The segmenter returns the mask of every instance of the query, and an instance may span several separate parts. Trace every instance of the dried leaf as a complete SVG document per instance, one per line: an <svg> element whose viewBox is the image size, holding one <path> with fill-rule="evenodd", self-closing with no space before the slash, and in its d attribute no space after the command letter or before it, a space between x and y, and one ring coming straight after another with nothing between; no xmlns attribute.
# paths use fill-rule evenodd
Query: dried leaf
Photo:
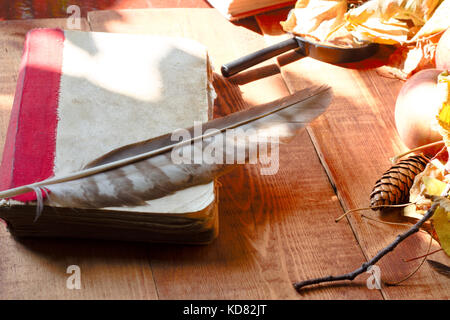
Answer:
<svg viewBox="0 0 450 320"><path fill-rule="evenodd" d="M434 203L438 203L440 207L447 211L448 212L450 212L450 201L448 198L441 196L433 196L432 198L432 202Z"/></svg>
<svg viewBox="0 0 450 320"><path fill-rule="evenodd" d="M368 41L383 44L391 44L404 43L414 35L409 28L406 21L400 21L393 19L386 21L381 20L377 18L369 18L362 24L357 24L349 20L353 36L361 41Z"/></svg>
<svg viewBox="0 0 450 320"><path fill-rule="evenodd" d="M450 0L445 0L438 6L433 14L429 20L425 24L417 33L412 40L415 41L422 39L431 35L439 33L449 28L450 28L450 21L449 17L450 11Z"/></svg>
<svg viewBox="0 0 450 320"><path fill-rule="evenodd" d="M388 21L392 19L401 20L411 20L415 26L423 26L427 20L430 19L435 9L441 2L441 0L371 0L360 6L349 11L348 18L357 23L362 24L370 18L377 18L383 21Z"/></svg>
<svg viewBox="0 0 450 320"><path fill-rule="evenodd" d="M442 248L446 254L450 256L450 201L447 197L441 196L432 196L432 203L438 203L439 207L436 209L431 221L439 242ZM436 180L432 178L427 182L430 186L432 183L435 190L433 191L438 192L440 187L436 181L431 181L431 179ZM444 190L440 191L443 192Z"/></svg>
<svg viewBox="0 0 450 320"><path fill-rule="evenodd" d="M402 44L412 40L413 38L432 16L435 10L440 4L442 0L373 0L365 3L359 7L352 9L345 15L345 19L353 31L353 35L362 40L370 41L387 44ZM441 25L441 19L437 17L436 21L429 30L438 30L437 24Z"/></svg>
<svg viewBox="0 0 450 320"><path fill-rule="evenodd" d="M416 203L416 210L408 209L404 214L411 217L417 218L416 213L421 214L428 210L431 205L431 200L425 196L430 192L434 192L431 190L427 190L426 185L427 178L431 178L442 182L442 181L446 182L446 179L439 165L436 167L435 161L428 163L423 172L419 173L416 177L412 186L410 190L410 196L409 201L412 203ZM429 189L433 188L430 184ZM429 182L434 180L427 180ZM438 161L440 160L434 159ZM439 193L436 195L440 195Z"/></svg>
<svg viewBox="0 0 450 320"><path fill-rule="evenodd" d="M437 179L427 176L423 176L422 180L425 186L425 193L432 196L439 196L443 193L447 186L447 184Z"/></svg>
<svg viewBox="0 0 450 320"><path fill-rule="evenodd" d="M438 38L431 38L419 41L414 44L400 46L389 59L388 66L394 67L401 71L404 75L402 78L406 79L418 72L425 69L435 68L435 54L438 41Z"/></svg>
<svg viewBox="0 0 450 320"><path fill-rule="evenodd" d="M431 207L432 201L429 197L429 195L435 195L440 196L450 180L450 177L446 177L445 173L442 169L443 166L441 161L437 157L427 164L427 165L423 171L417 175L411 188L409 194L409 201L416 204L415 205L404 208L403 213L404 216L416 219L421 219L426 211ZM439 153L439 158L446 159L447 152L445 150Z"/></svg>
<svg viewBox="0 0 450 320"><path fill-rule="evenodd" d="M403 213L408 215L421 213L429 208L431 204L427 196L431 195L431 202L440 204L431 219L432 225L442 248L446 254L450 256L450 200L442 195L448 192L448 186L450 182L450 176L448 173L449 163L447 158L447 165L443 166L439 159L435 158L428 164L423 172L416 176L414 183L410 190L410 201L416 203L415 209L410 209ZM440 86L442 95L442 107L437 116L439 127L439 131L443 137L447 148L447 155L450 144L450 79L448 71L445 71L438 76L438 86ZM442 151L437 155L442 157Z"/></svg>
<svg viewBox="0 0 450 320"><path fill-rule="evenodd" d="M435 53L438 41L443 32L450 27L450 0L370 0L346 12L347 4L351 1L339 0L298 0L295 7L290 13L287 20L281 23L285 31L306 37L324 43L341 46L356 47L360 46L368 41L378 43L395 45L399 48L390 56L387 65L380 71L404 80L421 70L436 67L435 60Z"/></svg>
<svg viewBox="0 0 450 320"><path fill-rule="evenodd" d="M439 124L441 128L440 132L444 139L446 146L449 147L450 145L449 133L450 129L450 76L448 71L443 71L438 77L438 85L439 91L442 95L440 98L442 102L442 106L439 111L437 119Z"/></svg>
<svg viewBox="0 0 450 320"><path fill-rule="evenodd" d="M432 260L428 259L427 261L430 266L437 272L445 276L450 278L450 266L448 266L439 262Z"/></svg>
<svg viewBox="0 0 450 320"><path fill-rule="evenodd" d="M403 216L419 220L423 217L423 211L418 212L418 211L415 205L411 205L406 207L403 209Z"/></svg>
<svg viewBox="0 0 450 320"><path fill-rule="evenodd" d="M347 9L347 0L299 0L294 8L290 13L287 20L280 23L286 32L291 32L303 36L311 37L318 41L325 42L329 41L332 34L336 32L335 37L340 38L341 40L347 37L352 43L352 38L347 30L339 30L344 24L344 15Z"/></svg>
<svg viewBox="0 0 450 320"><path fill-rule="evenodd" d="M445 253L450 256L450 211L446 211L443 207L439 206L436 210L432 218L432 224L435 231L438 237L441 246Z"/></svg>

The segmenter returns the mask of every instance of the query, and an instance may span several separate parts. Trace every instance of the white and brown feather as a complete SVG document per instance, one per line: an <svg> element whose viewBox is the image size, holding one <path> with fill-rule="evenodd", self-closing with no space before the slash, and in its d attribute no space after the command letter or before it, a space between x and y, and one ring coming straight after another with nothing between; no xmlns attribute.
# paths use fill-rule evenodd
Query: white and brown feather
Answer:
<svg viewBox="0 0 450 320"><path fill-rule="evenodd" d="M44 188L50 192L45 204L67 207L86 208L95 208L142 205L146 201L162 197L191 186L208 183L221 174L233 168L237 163L227 164L188 163L176 164L172 161L171 155L173 148L183 148L187 152L193 152L193 148L200 147L204 148L214 142L217 135L222 135L222 141L226 141L226 131L232 129L254 130L256 136L269 138L276 137L281 141L294 136L298 131L324 112L330 103L332 94L329 87L322 86L303 90L281 99L204 123L202 127L203 131L216 128L216 135L201 135L195 138L196 143L191 140L182 142L172 141L170 134L118 148L91 162L81 171L65 177L51 179L27 186L5 191L0 196L9 197L26 192L33 188ZM189 128L192 137L194 132L194 128ZM247 158L249 150L244 150ZM227 153L227 148L223 148L223 152ZM226 153L222 157L226 159Z"/></svg>

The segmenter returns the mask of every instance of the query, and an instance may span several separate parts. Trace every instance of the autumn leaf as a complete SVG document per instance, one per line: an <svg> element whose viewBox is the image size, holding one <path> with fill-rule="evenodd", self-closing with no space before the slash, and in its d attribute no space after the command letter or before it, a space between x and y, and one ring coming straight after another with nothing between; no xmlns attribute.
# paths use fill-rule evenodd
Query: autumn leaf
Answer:
<svg viewBox="0 0 450 320"><path fill-rule="evenodd" d="M281 23L284 30L303 36L311 37L322 42L328 42L336 44L342 42L355 46L365 41L377 42L384 44L402 44L418 41L438 33L448 28L450 24L448 17L448 9L450 5L450 0L373 0L365 2L360 6L347 11L347 0L298 0L294 8L290 13L287 20Z"/></svg>
<svg viewBox="0 0 450 320"><path fill-rule="evenodd" d="M424 171L417 176L410 190L410 201L416 204L404 211L404 215L417 217L431 206L430 199L432 203L439 204L431 220L432 226L442 248L446 254L450 256L450 201L447 196L449 190L450 178L448 174L449 162L445 167L436 157L426 166ZM441 99L442 105L436 117L438 123L439 131L443 137L448 152L450 145L450 77L448 71L444 71L439 75L438 80L439 91L442 95Z"/></svg>
<svg viewBox="0 0 450 320"><path fill-rule="evenodd" d="M327 41L332 33L344 24L344 15L347 9L347 0L298 0L295 7L290 13L287 20L280 23L285 31L294 33L298 35L311 37L319 41L323 42Z"/></svg>
<svg viewBox="0 0 450 320"><path fill-rule="evenodd" d="M438 203L439 205L431 219L433 227L437 235L442 248L446 254L450 256L450 200L443 196L441 196L443 192L445 192L447 188L447 184L444 182L432 177L427 176L423 176L422 179L425 189L425 193L431 196L433 203Z"/></svg>
<svg viewBox="0 0 450 320"><path fill-rule="evenodd" d="M422 179L422 180L425 186L425 193L432 196L440 196L444 191L447 185L447 184L435 178L430 177L425 175Z"/></svg>
<svg viewBox="0 0 450 320"><path fill-rule="evenodd" d="M421 28L429 21L438 6L442 5L440 0L373 0L367 2L362 5L347 12L345 19L349 24L348 28L353 30L353 34L360 40L366 40L386 44L403 44L410 41L418 41L416 34L428 35L445 30L448 26L448 19L442 19L440 15L432 21L424 32L420 32ZM446 0L443 2L449 2L450 0Z"/></svg>
<svg viewBox="0 0 450 320"><path fill-rule="evenodd" d="M344 0L299 0L289 14L287 20L281 22L284 31L327 44L345 47L358 47L370 42L397 46L395 52L390 55L386 65L381 68L380 72L405 80L421 70L435 67L435 54L437 45L442 33L450 27L450 21L448 17L450 8L450 0L373 0L365 1L360 5L346 11L350 1Z"/></svg>
<svg viewBox="0 0 450 320"><path fill-rule="evenodd" d="M441 95L442 105L438 114L437 118L438 122L441 127L441 133L444 138L444 142L448 136L448 131L450 131L450 78L449 71L447 70L443 72L438 76L438 85L439 91ZM448 146L450 145L450 141L447 141L446 144Z"/></svg>
<svg viewBox="0 0 450 320"><path fill-rule="evenodd" d="M450 256L450 211L447 211L444 207L440 205L436 210L432 218L432 224L435 231L438 237L441 246L445 253ZM448 201L447 206L450 207L450 200L446 199L444 200Z"/></svg>
<svg viewBox="0 0 450 320"><path fill-rule="evenodd" d="M408 200L416 205L406 207L403 212L403 216L419 219L423 216L424 212L428 210L431 205L431 200L428 195L441 195L441 194L445 187L445 174L442 169L444 166L439 159L435 158L425 167L424 171L418 174L415 179L414 182L409 191L410 196Z"/></svg>
<svg viewBox="0 0 450 320"><path fill-rule="evenodd" d="M450 201L448 198L441 196L433 196L432 199L433 203L438 203L440 207L447 211L448 212L450 212Z"/></svg>
<svg viewBox="0 0 450 320"><path fill-rule="evenodd" d="M361 24L371 18L378 18L383 21L388 21L392 19L401 20L411 20L415 26L421 26L425 24L428 19L430 19L435 9L441 2L441 0L371 0L373 1L368 1L362 5L354 9L350 10L349 15L354 22Z"/></svg>
<svg viewBox="0 0 450 320"><path fill-rule="evenodd" d="M441 246L448 256L450 253L450 200L443 197L437 197L432 201L438 202L440 206L436 211L432 219L432 223L435 231L438 236ZM450 77L448 71L443 71L438 78L438 86L442 95L442 106L438 114L437 119L440 127L439 130L443 138L448 151L450 144ZM437 189L442 187L442 184L437 183L434 181L428 180L430 190L433 188Z"/></svg>
<svg viewBox="0 0 450 320"><path fill-rule="evenodd" d="M429 20L425 24L417 33L412 40L414 41L420 39L422 39L431 35L436 34L440 32L449 28L450 26L450 20L448 16L450 11L450 0L445 0L438 6L433 14Z"/></svg>

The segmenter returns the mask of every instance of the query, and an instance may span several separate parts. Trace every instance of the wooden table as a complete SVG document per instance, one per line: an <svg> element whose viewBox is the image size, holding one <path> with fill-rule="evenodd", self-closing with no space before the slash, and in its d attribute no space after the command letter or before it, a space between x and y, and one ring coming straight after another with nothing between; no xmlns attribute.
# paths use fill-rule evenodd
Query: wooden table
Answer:
<svg viewBox="0 0 450 320"><path fill-rule="evenodd" d="M337 224L333 220L347 209L366 206L373 183L389 166L389 157L406 149L396 134L393 113L394 101L402 84L399 80L383 78L373 70L347 69L304 58L285 65L286 56L233 78L230 83L239 86L243 103L234 109L260 104L313 84L326 83L334 88L334 100L328 111L304 130L290 143L280 147L280 171L274 176L260 176L258 166L246 165L221 178L220 199L220 233L217 240L206 246L189 246L62 239L13 239L4 224L0 226L0 299L255 299L450 299L449 279L437 273L425 264L415 276L400 286L371 290L365 285L369 274L360 275L353 283L344 282L328 286L315 286L298 293L292 288L292 282L314 277L343 273L353 270L394 239L405 227L380 224L354 214ZM263 47L281 34L276 22L286 12L280 11L244 21L241 25L231 24L213 9L164 9L104 11L90 12L82 24L82 30L160 34L189 37L204 43L209 49L216 71L224 63ZM65 18L0 22L0 142L4 140L14 93L25 31L35 27L65 27ZM427 235L418 232L378 263L383 280L398 280L413 270L420 261L406 263L401 259L415 257L425 253L429 241ZM66 289L67 268L77 264L81 270L82 290ZM222 100L230 97L220 97L215 112L219 116L236 110L224 110ZM449 264L449 258L442 252L433 255L434 260ZM378 213L366 212L376 218Z"/></svg>

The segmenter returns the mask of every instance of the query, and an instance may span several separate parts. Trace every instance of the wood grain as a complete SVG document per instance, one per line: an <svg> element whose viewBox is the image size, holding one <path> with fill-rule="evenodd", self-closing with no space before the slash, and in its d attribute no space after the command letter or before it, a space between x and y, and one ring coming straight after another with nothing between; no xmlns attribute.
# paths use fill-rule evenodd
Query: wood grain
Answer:
<svg viewBox="0 0 450 320"><path fill-rule="evenodd" d="M337 225L332 220L343 212L340 202L346 207L364 204L373 182L389 163L371 157L389 156L403 147L399 141L385 140L392 144L387 147L376 142L378 136L384 137L383 129L392 132L393 120L386 117L383 105L395 98L395 81L378 83L372 71L351 71L310 61L305 59L282 67L282 74L273 60L228 80L218 77L214 83L219 95L215 108L216 117L286 95L291 90L316 83L328 82L334 87L336 98L330 110L290 143L280 147L279 173L272 176L261 176L258 166L243 166L221 179L220 202L220 237L209 246L154 245L80 240L18 240L11 237L4 226L0 226L0 298L106 299L202 299L379 299L383 296L395 299L448 298L448 288L439 274L422 271L404 286L376 291L365 288L368 275L361 276L352 284L345 283L332 286L317 286L297 294L290 283L306 278L346 272L359 266L367 256L388 242L400 229L353 217ZM255 27L241 27L231 24L216 12L208 9L172 10L152 10L139 11L111 11L90 13L88 17L90 25L95 31L145 33L192 37L208 46L216 71L224 63L263 47L264 39ZM1 63L2 73L0 84L2 109L5 113L0 114L2 142L4 138L14 91L22 45L6 45L11 33L4 33L0 23L0 53L17 50ZM82 274L82 290L68 290L65 286L67 265L79 264ZM406 249L400 248L407 258L421 254L427 243L422 234L411 240L420 243L421 248L405 244ZM401 276L411 269L400 268L398 264L382 265L382 276ZM40 25L52 27L64 22L53 20ZM338 199L329 179L338 187ZM432 258L444 262L441 255ZM17 41L24 41L22 34Z"/></svg>
<svg viewBox="0 0 450 320"><path fill-rule="evenodd" d="M290 62L287 54L278 59L283 77L290 91L298 90L313 84L329 84L333 89L335 98L328 112L311 126L308 131L321 160L343 206L346 210L359 207L366 207L370 204L369 195L374 183L390 165L389 158L406 149L396 132L393 113L396 97L402 85L400 80L383 78L374 69L364 70L345 69L290 53ZM445 277L436 273L428 266L423 266L417 274L403 285L394 287L383 287L382 292L387 299L448 299L450 295L450 283ZM401 279L414 269L421 260L409 263L402 262L402 258L408 259L425 253L428 245L427 235L420 233L407 240L379 263L383 279L393 282ZM372 257L406 228L381 224L361 218L358 214L353 214L348 219L366 257ZM282 34L281 30L277 31L273 23L277 18L277 12L257 18L260 27L270 35ZM443 252L434 256L449 265L450 260ZM386 218L369 211L367 215L379 218ZM285 13L281 12L277 20L283 19ZM354 270L354 266L348 265L347 271ZM432 249L439 248L435 242ZM273 42L273 35L269 42Z"/></svg>
<svg viewBox="0 0 450 320"><path fill-rule="evenodd" d="M291 282L308 277L343 272L347 263L357 266L364 258L348 224L332 224L333 218L343 212L305 129L294 141L280 148L279 172L272 176L261 176L258 166L245 166L234 171L221 179L219 206L220 231L218 239L210 245L203 247L152 245L149 250L149 256L160 299L178 299L183 298L208 299L381 299L379 292L368 290L365 285L365 279L360 279L355 285L317 288L298 295L293 288ZM216 70L224 63L260 48L264 45L264 40L259 34L245 28L238 28L224 19L216 11L207 9L193 10L157 10L92 12L87 16L93 31L153 33L188 37L198 40L207 46ZM278 67L270 61L257 68L253 69L229 80L215 81L220 100L215 109L218 116L289 94L281 78Z"/></svg>

